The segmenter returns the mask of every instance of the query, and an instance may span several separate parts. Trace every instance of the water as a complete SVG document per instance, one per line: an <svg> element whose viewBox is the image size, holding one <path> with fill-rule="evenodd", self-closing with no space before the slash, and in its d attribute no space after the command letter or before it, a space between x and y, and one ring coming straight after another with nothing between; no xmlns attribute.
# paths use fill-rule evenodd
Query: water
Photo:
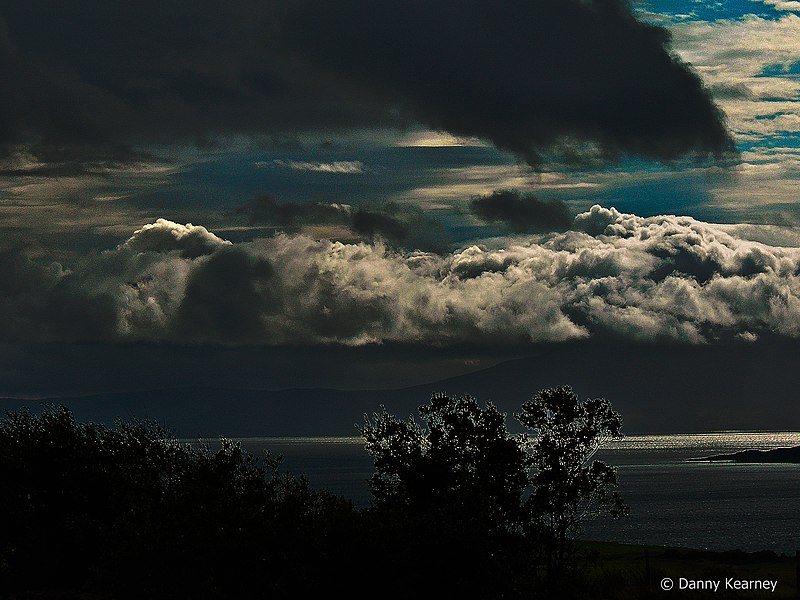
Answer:
<svg viewBox="0 0 800 600"><path fill-rule="evenodd" d="M754 448L764 449L800 445L800 433L750 432L722 432L705 434L657 435L631 436L609 444L596 457L617 467L621 493L632 510L630 517L617 521L604 520L586 525L583 537L624 543L687 547L720 551L738 549L749 551L768 550L792 554L800 545L800 464L751 464L686 462L690 459ZM283 467L294 473L304 473L314 487L323 488L352 499L357 506L367 505L369 498L367 482L373 471L373 465L359 438L250 438L240 440L247 450L259 454L265 449L284 456Z"/></svg>
<svg viewBox="0 0 800 600"><path fill-rule="evenodd" d="M631 517L617 521L590 524L585 529L585 537L629 543L688 547L713 550L743 549L747 551L772 550L776 552L793 553L800 545L800 464L761 464L686 462L687 459L739 451L750 448L765 449L800 445L800 433L724 432L709 434L657 436L633 436L609 445L600 458L617 467L621 492L631 509Z"/></svg>

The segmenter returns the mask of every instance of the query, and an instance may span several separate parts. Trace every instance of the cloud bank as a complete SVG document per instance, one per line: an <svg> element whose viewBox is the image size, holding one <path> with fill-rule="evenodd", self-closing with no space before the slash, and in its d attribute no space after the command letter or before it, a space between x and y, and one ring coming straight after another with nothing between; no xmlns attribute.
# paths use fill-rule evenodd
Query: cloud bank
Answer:
<svg viewBox="0 0 800 600"><path fill-rule="evenodd" d="M627 0L445 1L342 0L331 4L301 0L174 2L101 0L67 3L55 0L4 3L0 9L0 79L0 142L7 150L21 144L37 158L66 148L124 156L125 145L207 141L219 135L296 133L301 130L326 130L373 127L404 127L417 123L458 136L483 138L538 165L544 153L556 146L571 152L586 145L609 157L623 152L670 160L691 151L719 153L732 147L722 116L698 76L672 53L667 30L637 21Z"/></svg>
<svg viewBox="0 0 800 600"><path fill-rule="evenodd" d="M505 344L608 337L651 342L707 343L722 339L754 340L764 334L800 338L800 249L775 247L739 238L719 227L686 217L663 216L644 218L597 206L577 216L571 231L540 236L498 250L474 245L447 255L394 251L379 243L344 244L297 235L283 235L233 245L200 227L160 220L139 230L113 250L92 256L69 268L17 252L0 255L0 337L6 341L147 340L197 344L330 344L359 345L387 342L445 346L458 343Z"/></svg>

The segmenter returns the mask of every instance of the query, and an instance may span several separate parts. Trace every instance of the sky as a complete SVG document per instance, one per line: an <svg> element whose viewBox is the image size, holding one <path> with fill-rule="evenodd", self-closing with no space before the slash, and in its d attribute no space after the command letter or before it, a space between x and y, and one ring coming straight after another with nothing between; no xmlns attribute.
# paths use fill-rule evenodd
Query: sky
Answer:
<svg viewBox="0 0 800 600"><path fill-rule="evenodd" d="M789 0L653 0L416 1L348 0L322 4L303 0L156 2L34 0L0 6L0 285L0 395L20 397L193 385L263 388L334 386L346 388L395 387L431 381L566 344L663 347L665 367L680 348L715 345L750 348L755 361L766 361L776 339L788 353L800 334L800 2Z"/></svg>

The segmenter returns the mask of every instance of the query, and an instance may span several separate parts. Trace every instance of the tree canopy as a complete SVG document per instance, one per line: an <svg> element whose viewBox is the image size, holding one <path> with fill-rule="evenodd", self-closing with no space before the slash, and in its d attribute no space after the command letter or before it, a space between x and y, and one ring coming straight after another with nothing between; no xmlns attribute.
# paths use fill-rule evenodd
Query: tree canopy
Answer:
<svg viewBox="0 0 800 600"><path fill-rule="evenodd" d="M368 451L374 459L376 471L370 482L373 498L379 506L400 509L415 515L432 514L438 519L455 520L461 523L481 523L493 530L514 525L520 515L521 498L527 484L528 460L518 438L507 431L504 417L491 402L482 408L470 395L458 398L436 393L428 403L419 408L419 414L426 426L420 426L412 419L403 421L385 412L372 416L361 429Z"/></svg>
<svg viewBox="0 0 800 600"><path fill-rule="evenodd" d="M548 575L553 583L561 577L571 534L578 533L582 522L602 515L621 516L628 510L616 490L616 469L593 457L608 440L621 437L621 417L604 398L580 401L569 386L540 390L531 400L524 403L515 418L530 431L528 435L513 435L507 430L505 417L491 402L481 407L475 398L434 394L429 403L419 407L420 424L412 418L404 421L385 412L372 416L361 429L367 449L374 459L376 469L370 483L375 506L435 521L438 528L450 525L488 532L523 530L528 540L534 540L545 557Z"/></svg>
<svg viewBox="0 0 800 600"><path fill-rule="evenodd" d="M53 407L37 415L26 412L8 413L0 422L0 596L25 589L59 590L55 597L68 597L67 591L100 590L118 597L179 598L291 598L319 588L350 554L350 541L337 529L351 526L356 516L349 501L312 490L305 479L280 472L280 461L268 455L259 460L232 441L221 439L216 450L176 442L154 423L120 422L113 427L78 423L65 407Z"/></svg>
<svg viewBox="0 0 800 600"><path fill-rule="evenodd" d="M515 418L534 433L529 454L533 468L530 478L531 494L526 504L529 523L543 535L552 577L557 577L563 567L569 533L577 533L582 522L603 514L615 517L624 515L627 509L620 495L612 489L617 486L616 469L592 457L607 441L621 437L622 418L606 399L591 399L581 402L569 386L540 390L532 400L524 403Z"/></svg>

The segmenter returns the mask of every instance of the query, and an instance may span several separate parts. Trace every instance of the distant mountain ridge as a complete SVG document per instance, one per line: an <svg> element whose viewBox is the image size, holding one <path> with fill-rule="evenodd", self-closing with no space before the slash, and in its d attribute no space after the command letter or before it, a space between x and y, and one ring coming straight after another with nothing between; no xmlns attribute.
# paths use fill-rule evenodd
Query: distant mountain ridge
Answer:
<svg viewBox="0 0 800 600"><path fill-rule="evenodd" d="M35 411L44 403L61 403L72 409L78 419L111 422L116 418L152 418L182 437L318 436L357 436L356 425L363 422L363 415L377 411L383 406L390 412L402 417L417 414L417 407L426 402L434 391L457 395L469 394L483 401L491 401L509 416L541 388L570 384L581 398L606 397L623 416L625 434L741 430L800 430L800 403L795 401L796 388L792 374L796 371L797 353L778 346L767 353L744 344L724 347L703 346L666 348L653 346L565 346L540 352L536 355L504 362L488 368L434 382L395 389L349 390L322 388L270 390L186 387L105 393L38 400L0 399L0 410L16 410L26 405ZM515 430L515 421L509 418L509 427Z"/></svg>

